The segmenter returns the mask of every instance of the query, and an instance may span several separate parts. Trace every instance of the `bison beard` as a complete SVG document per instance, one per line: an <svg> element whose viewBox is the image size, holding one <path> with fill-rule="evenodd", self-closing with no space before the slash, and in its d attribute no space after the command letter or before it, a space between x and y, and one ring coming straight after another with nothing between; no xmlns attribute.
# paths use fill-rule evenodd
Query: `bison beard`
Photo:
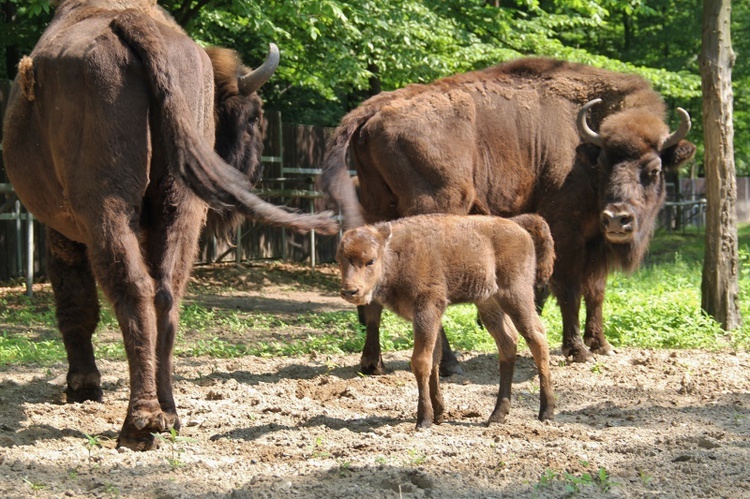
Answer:
<svg viewBox="0 0 750 499"><path fill-rule="evenodd" d="M99 319L97 283L113 307L123 335L130 373L130 400L117 445L145 451L155 445L153 433L180 427L172 389L172 354L179 316L179 306L197 249L198 238L209 206L223 214L222 224L238 222L233 210L262 222L304 231L315 229L329 234L338 228L326 213L313 217L288 211L261 201L250 192L260 156L260 100L254 93L275 69L279 55L273 47L266 64L247 74L241 64L221 64L222 56L211 58L152 0L61 0L52 21L27 59L11 91L4 127L4 159L8 174L22 203L47 226L49 274L55 296L57 318L68 356L67 401L101 400L102 394L91 338ZM245 138L242 143L222 142L222 154L230 160L248 164L226 164L213 149L218 122L226 126L231 110L258 118L238 125L247 128L221 134ZM212 69L212 58L221 71Z"/></svg>
<svg viewBox="0 0 750 499"><path fill-rule="evenodd" d="M342 209L346 228L423 213L488 214L507 216L523 213L539 213L548 223L554 239L557 258L549 286L561 308L563 320L563 353L575 361L587 361L595 354L615 353L604 337L601 310L608 273L617 268L629 272L637 268L647 248L657 214L665 201L664 169L676 169L695 153L695 145L683 140L689 129L688 113L680 111L681 127L672 135L664 121L666 110L661 97L640 77L549 59L529 58L439 80L427 85L413 85L372 97L345 116L329 142L322 179L324 189ZM363 372L378 373L384 369L378 339L380 307L370 304L363 313L368 335L360 364ZM347 154L355 167L360 190L356 192L347 172ZM444 366L456 362L442 330ZM579 312L582 297L587 309L583 342L580 335ZM607 212L613 215L609 221L602 215Z"/></svg>

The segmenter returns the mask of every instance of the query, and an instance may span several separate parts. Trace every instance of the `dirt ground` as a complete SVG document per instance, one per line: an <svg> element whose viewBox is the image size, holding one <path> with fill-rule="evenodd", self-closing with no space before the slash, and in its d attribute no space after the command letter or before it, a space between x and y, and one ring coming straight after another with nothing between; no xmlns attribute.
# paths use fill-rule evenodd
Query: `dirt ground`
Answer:
<svg viewBox="0 0 750 499"><path fill-rule="evenodd" d="M494 405L498 379L496 355L460 351L465 374L442 380L448 421L427 431L415 432L416 386L408 365L410 351L386 353L389 375L367 378L357 374L358 355L284 358L176 358L175 392L183 428L177 439L164 438L159 450L143 453L113 448L128 402L127 368L125 362L100 361L105 403L64 404L63 385L67 366L0 368L0 496L5 497L332 497L567 497L750 497L750 356L747 352L655 351L621 348L618 355L587 364L566 364L557 345L552 345L552 375L557 397L556 420L542 423L535 419L539 404L537 376L528 350L520 353L513 385L513 406L506 424L488 427L484 424ZM223 274L221 269L199 268L190 300L215 306L232 306L283 314L348 308L331 290L332 273L322 277L320 290L307 286L296 290L293 276L246 275L242 269ZM231 292L221 291L222 283L232 285Z"/></svg>

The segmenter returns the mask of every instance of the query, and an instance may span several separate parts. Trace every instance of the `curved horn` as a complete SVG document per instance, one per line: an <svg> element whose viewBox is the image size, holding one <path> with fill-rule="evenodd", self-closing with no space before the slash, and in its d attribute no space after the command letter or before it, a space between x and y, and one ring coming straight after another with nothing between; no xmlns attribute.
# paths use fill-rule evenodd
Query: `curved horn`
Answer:
<svg viewBox="0 0 750 499"><path fill-rule="evenodd" d="M662 149L667 149L679 143L683 139L685 138L691 127L691 119L688 112L682 108L677 107L677 112L680 116L681 122L679 128L665 139Z"/></svg>
<svg viewBox="0 0 750 499"><path fill-rule="evenodd" d="M245 75L238 78L238 85L240 92L244 95L249 95L256 91L265 83L269 80L278 66L280 58L278 47L273 43L269 43L269 53L263 64Z"/></svg>
<svg viewBox="0 0 750 499"><path fill-rule="evenodd" d="M589 126L586 119L587 111L593 106L602 102L602 99L598 98L590 101L583 106L579 111L577 117L577 124L579 133L585 142L588 142L600 147L603 147L603 140L600 135L592 130Z"/></svg>

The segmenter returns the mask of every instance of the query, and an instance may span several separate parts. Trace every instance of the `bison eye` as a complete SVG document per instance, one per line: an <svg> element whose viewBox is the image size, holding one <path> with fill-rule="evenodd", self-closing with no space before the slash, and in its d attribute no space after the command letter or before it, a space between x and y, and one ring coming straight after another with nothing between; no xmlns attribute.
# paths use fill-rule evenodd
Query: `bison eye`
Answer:
<svg viewBox="0 0 750 499"><path fill-rule="evenodd" d="M372 259L367 262L366 263L367 266L371 266L375 263L375 259Z"/></svg>

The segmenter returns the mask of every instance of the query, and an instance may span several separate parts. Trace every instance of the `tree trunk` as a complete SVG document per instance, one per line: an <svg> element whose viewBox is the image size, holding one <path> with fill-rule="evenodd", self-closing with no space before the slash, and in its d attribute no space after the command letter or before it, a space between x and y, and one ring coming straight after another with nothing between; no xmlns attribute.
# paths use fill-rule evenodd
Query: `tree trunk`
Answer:
<svg viewBox="0 0 750 499"><path fill-rule="evenodd" d="M740 325L738 274L739 267L736 216L736 185L733 140L733 96L731 82L734 54L731 47L730 30L730 0L704 0L701 61L707 206L705 248L702 282L702 308L719 322L723 329L729 331Z"/></svg>

